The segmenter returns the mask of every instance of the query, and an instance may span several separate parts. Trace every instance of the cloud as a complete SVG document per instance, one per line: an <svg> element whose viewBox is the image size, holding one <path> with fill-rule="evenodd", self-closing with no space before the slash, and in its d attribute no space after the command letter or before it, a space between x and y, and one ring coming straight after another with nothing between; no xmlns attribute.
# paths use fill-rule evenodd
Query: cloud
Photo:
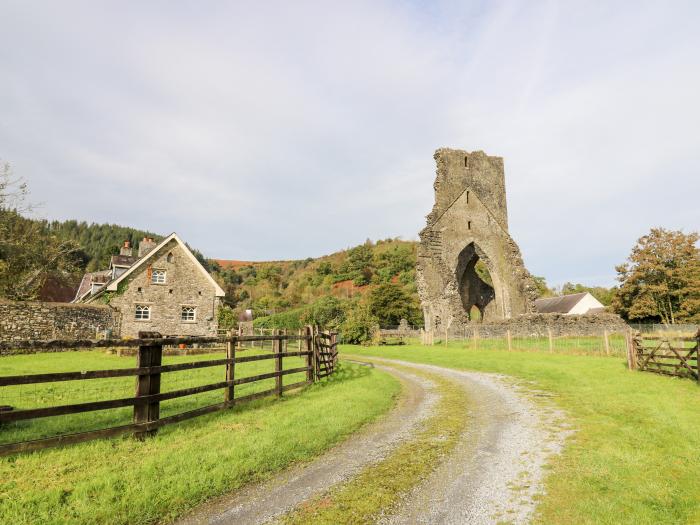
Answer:
<svg viewBox="0 0 700 525"><path fill-rule="evenodd" d="M694 4L618 3L605 5L571 2L458 2L420 3L364 2L333 5L315 2L240 4L213 1L205 9L184 3L4 2L0 14L4 22L0 50L0 155L28 180L47 217L121 223L166 233L175 231L209 256L248 259L302 258L331 252L372 238L416 237L432 204L433 150L445 145L505 156L511 230L531 271L555 283L571 280L608 284L637 237L655 225L696 230L700 137L695 131L700 111L695 99L700 83L697 52L700 37L695 30L699 9Z"/></svg>

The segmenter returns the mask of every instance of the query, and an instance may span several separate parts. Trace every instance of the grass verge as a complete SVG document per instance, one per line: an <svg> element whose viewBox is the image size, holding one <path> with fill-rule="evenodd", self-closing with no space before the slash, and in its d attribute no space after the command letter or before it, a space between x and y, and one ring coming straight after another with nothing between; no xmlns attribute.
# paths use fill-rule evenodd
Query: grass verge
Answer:
<svg viewBox="0 0 700 525"><path fill-rule="evenodd" d="M553 460L544 495L538 507L538 522L548 524L619 524L700 523L700 389L695 382L626 370L624 360L615 358L494 350L474 350L467 344L452 343L447 347L411 345L402 347L343 347L341 351L359 355L384 357L459 369L468 369L501 373L523 379L556 394L555 401L570 414L578 431L568 442L563 455Z"/></svg>
<svg viewBox="0 0 700 525"><path fill-rule="evenodd" d="M454 383L437 375L411 369L405 369L412 374L423 376L434 382L441 397L429 418L422 423L415 438L399 445L390 455L377 464L368 467L350 480L307 502L280 520L284 525L372 523L379 514L388 511L398 503L399 499L437 467L440 458L453 449L467 422L467 414L463 407L469 402L464 390Z"/></svg>
<svg viewBox="0 0 700 525"><path fill-rule="evenodd" d="M237 489L247 483L262 480L295 462L309 460L392 407L401 386L397 380L378 370L344 363L334 376L280 400L266 399L162 429L155 437L140 442L128 437L94 441L78 445L0 459L0 523L25 524L44 523L48 524L73 523L143 524L169 521L209 499Z"/></svg>

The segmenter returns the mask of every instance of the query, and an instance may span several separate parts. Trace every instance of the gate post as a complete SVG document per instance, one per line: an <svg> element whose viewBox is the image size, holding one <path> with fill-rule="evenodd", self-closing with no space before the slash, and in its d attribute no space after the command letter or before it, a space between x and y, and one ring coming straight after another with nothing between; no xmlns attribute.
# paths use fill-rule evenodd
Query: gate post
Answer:
<svg viewBox="0 0 700 525"><path fill-rule="evenodd" d="M311 326L305 326L304 333L306 337L306 347L307 355L305 356L306 368L307 366L306 380L309 382L314 382L315 376L314 372L313 357L313 330Z"/></svg>
<svg viewBox="0 0 700 525"><path fill-rule="evenodd" d="M162 344L139 345L137 360L137 367L140 368L161 366L162 362ZM135 397L149 396L160 393L161 373L150 373L143 375L138 375L136 379L136 390ZM159 401L146 403L138 403L134 405L134 413L133 420L135 424L147 423L159 420ZM162 337L160 333L143 331L138 333L139 339L159 339ZM143 440L146 436L153 435L157 432L157 428L152 430L138 431L133 434L135 438Z"/></svg>

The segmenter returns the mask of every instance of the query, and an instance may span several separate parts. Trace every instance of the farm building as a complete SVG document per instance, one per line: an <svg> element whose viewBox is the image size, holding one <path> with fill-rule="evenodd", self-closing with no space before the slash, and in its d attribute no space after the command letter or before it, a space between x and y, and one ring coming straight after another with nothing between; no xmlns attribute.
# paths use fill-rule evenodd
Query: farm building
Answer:
<svg viewBox="0 0 700 525"><path fill-rule="evenodd" d="M597 313L603 312L606 307L588 292L572 294L554 297L543 298L535 300L535 306L538 313L556 313L568 315L578 314L579 315Z"/></svg>
<svg viewBox="0 0 700 525"><path fill-rule="evenodd" d="M155 331L167 336L217 335L217 313L220 301L225 293L177 235L173 233L159 243L145 237L139 244L138 254L134 256L132 247L126 241L119 254L111 257L109 269L85 274L74 299L73 303L105 303L120 313L120 336L125 337L136 337L139 331Z"/></svg>

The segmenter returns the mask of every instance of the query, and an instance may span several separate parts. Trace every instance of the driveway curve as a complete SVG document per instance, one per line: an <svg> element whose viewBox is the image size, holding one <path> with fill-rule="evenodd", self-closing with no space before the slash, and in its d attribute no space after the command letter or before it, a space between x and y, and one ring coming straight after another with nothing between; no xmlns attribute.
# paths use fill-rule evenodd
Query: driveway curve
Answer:
<svg viewBox="0 0 700 525"><path fill-rule="evenodd" d="M506 376L479 372L463 371L401 361L372 358L372 362L401 380L406 391L397 407L386 417L364 429L310 463L293 467L266 482L246 487L232 495L204 505L178 522L182 525L203 524L257 524L271 522L308 500L349 479L361 470L382 460L399 444L411 438L419 424L427 418L439 395L431 381L409 372L414 369L441 376L464 389L471 401L466 407L469 423L455 448L428 477L402 498L401 503L378 520L385 525L424 523L439 524L529 523L535 509L535 497L543 492L544 467L550 457L560 452L564 441L570 432L563 413L547 401L549 395L519 386Z"/></svg>

